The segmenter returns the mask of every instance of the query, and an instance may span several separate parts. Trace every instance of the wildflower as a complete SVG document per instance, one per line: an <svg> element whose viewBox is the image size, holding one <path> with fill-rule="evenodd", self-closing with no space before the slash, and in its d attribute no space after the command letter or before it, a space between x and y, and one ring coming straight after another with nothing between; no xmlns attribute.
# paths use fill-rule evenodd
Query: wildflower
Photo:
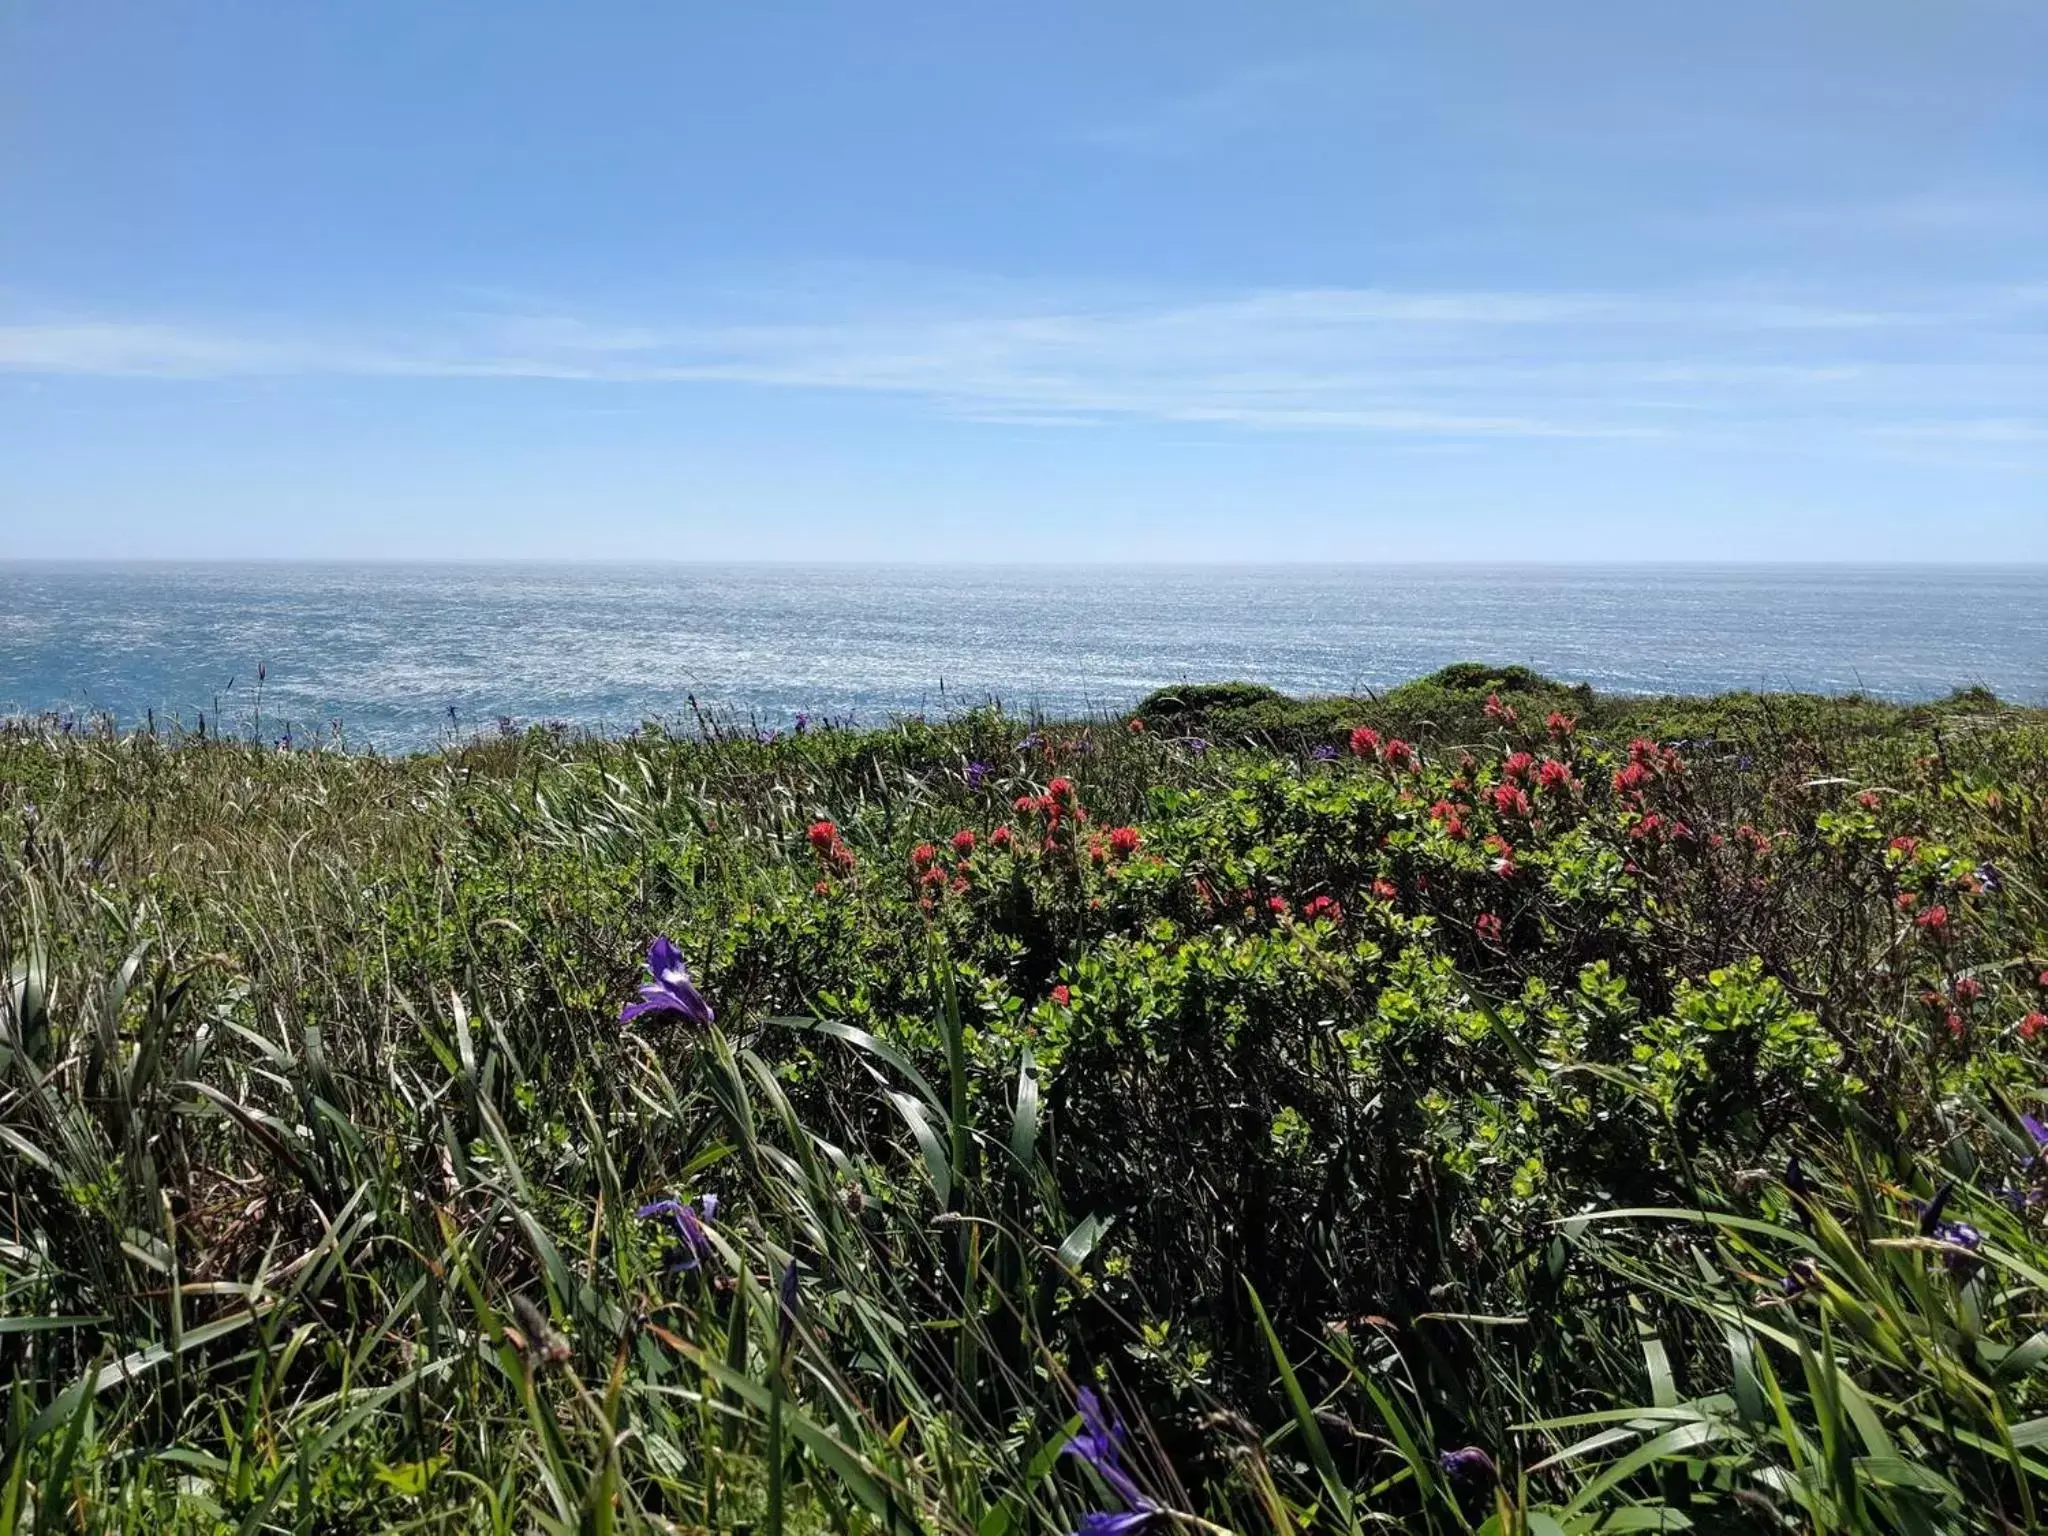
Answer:
<svg viewBox="0 0 2048 1536"><path fill-rule="evenodd" d="M1801 1257L1793 1261L1779 1284L1780 1294L1789 1299L1801 1296L1819 1281L1819 1269L1812 1259Z"/></svg>
<svg viewBox="0 0 2048 1536"><path fill-rule="evenodd" d="M1495 914L1489 912L1479 914L1474 922L1474 932L1481 940L1491 944L1498 944L1502 941L1503 929L1501 919Z"/></svg>
<svg viewBox="0 0 2048 1536"><path fill-rule="evenodd" d="M1493 787L1492 796L1497 814L1504 816L1528 817L1531 806L1526 792L1513 783L1501 783Z"/></svg>
<svg viewBox="0 0 2048 1536"><path fill-rule="evenodd" d="M1336 761L1342 756L1338 748L1326 744L1319 745L1312 749L1311 756L1316 762L1331 762Z"/></svg>
<svg viewBox="0 0 2048 1536"><path fill-rule="evenodd" d="M991 833L990 837L991 845L1000 850L1008 850L1012 843L1014 834L1007 824L997 826Z"/></svg>
<svg viewBox="0 0 2048 1536"><path fill-rule="evenodd" d="M1481 1477L1498 1477L1493 1459L1479 1447L1468 1446L1462 1448L1444 1451L1438 1456L1439 1467L1446 1476L1459 1480L1469 1480Z"/></svg>
<svg viewBox="0 0 2048 1536"><path fill-rule="evenodd" d="M619 1022L623 1024L650 1013L667 1011L680 1013L696 1024L710 1025L715 1017L714 1011L692 983L679 951L667 936L658 936L649 948L646 965L654 980L640 987L640 1000L629 1003L622 1009Z"/></svg>
<svg viewBox="0 0 2048 1536"><path fill-rule="evenodd" d="M1020 752L1029 752L1037 750L1042 746L1042 736L1036 731L1032 731L1019 741L1019 748Z"/></svg>
<svg viewBox="0 0 2048 1536"><path fill-rule="evenodd" d="M1496 856L1492 864L1493 871L1504 878L1513 876L1515 872L1515 851L1514 846L1498 835L1490 835L1487 840L1487 846Z"/></svg>
<svg viewBox="0 0 2048 1536"><path fill-rule="evenodd" d="M2048 1124L2032 1114L2022 1113L2019 1117L2023 1126L2035 1143L2037 1159L2042 1153L2048 1152Z"/></svg>
<svg viewBox="0 0 2048 1536"><path fill-rule="evenodd" d="M807 714L800 711L794 717L794 728L795 734L802 735L809 729L809 718Z"/></svg>
<svg viewBox="0 0 2048 1536"><path fill-rule="evenodd" d="M1283 919L1290 915L1290 905L1284 897L1279 895L1274 895L1268 899L1267 905L1270 911L1277 917Z"/></svg>
<svg viewBox="0 0 2048 1536"><path fill-rule="evenodd" d="M814 895L822 897L830 896L833 891L832 883L826 879L821 879L814 883L813 890Z"/></svg>
<svg viewBox="0 0 2048 1536"><path fill-rule="evenodd" d="M1123 1465L1122 1455L1126 1436L1123 1426L1108 1415L1092 1388L1082 1388L1076 1395L1082 1430L1063 1445L1062 1452L1086 1462L1114 1494L1129 1507L1124 1515L1096 1511L1083 1518L1081 1529L1082 1536L1122 1536L1135 1531L1158 1510L1158 1506L1144 1495Z"/></svg>
<svg viewBox="0 0 2048 1536"><path fill-rule="evenodd" d="M1368 726L1359 726L1350 735L1350 750L1354 756L1369 759L1377 757L1381 744L1381 739L1377 731Z"/></svg>
<svg viewBox="0 0 2048 1536"><path fill-rule="evenodd" d="M1047 786L1048 797L1056 803L1063 803L1074 795L1074 785L1069 778L1061 776L1053 778Z"/></svg>
<svg viewBox="0 0 2048 1536"><path fill-rule="evenodd" d="M1210 744L1206 739L1198 737L1192 737L1187 739L1185 744L1189 752L1197 756L1204 755L1210 748Z"/></svg>
<svg viewBox="0 0 2048 1536"><path fill-rule="evenodd" d="M976 834L970 829L961 829L954 834L950 841L956 857L964 860L971 857L975 850L977 843Z"/></svg>
<svg viewBox="0 0 2048 1536"><path fill-rule="evenodd" d="M1398 888L1392 881L1384 878L1380 878L1373 881L1372 892L1379 899L1391 902L1398 898Z"/></svg>
<svg viewBox="0 0 2048 1536"><path fill-rule="evenodd" d="M1505 725L1513 725L1517 719L1516 713L1512 707L1503 703L1497 695L1489 695L1482 711L1486 717Z"/></svg>
<svg viewBox="0 0 2048 1536"><path fill-rule="evenodd" d="M1895 907L1901 912L1908 912L1917 904L1918 898L1914 892L1901 892L1894 899Z"/></svg>
<svg viewBox="0 0 2048 1536"><path fill-rule="evenodd" d="M1128 728L1131 734L1143 734L1146 729L1145 723L1141 717L1132 717L1128 723Z"/></svg>
<svg viewBox="0 0 2048 1536"><path fill-rule="evenodd" d="M1983 1234L1969 1223L1948 1220L1943 1217L1943 1212L1954 1188L1952 1182L1943 1185L1932 1200L1920 1206L1919 1235L1931 1238L1955 1251L1943 1255L1945 1265L1953 1271L1962 1270L1974 1264L1973 1256L1982 1244Z"/></svg>
<svg viewBox="0 0 2048 1536"><path fill-rule="evenodd" d="M671 1223L681 1243L678 1259L672 1267L683 1270L695 1269L702 1260L713 1255L712 1245L702 1223L715 1218L719 1202L715 1193L707 1193L694 1203L663 1199L639 1207L635 1214L641 1220L665 1220Z"/></svg>
<svg viewBox="0 0 2048 1536"><path fill-rule="evenodd" d="M931 843L925 842L914 847L909 857L912 869L921 873L929 869L938 857L937 850Z"/></svg>
<svg viewBox="0 0 2048 1536"><path fill-rule="evenodd" d="M1119 859L1128 858L1136 853L1141 843L1141 834L1132 826L1119 826L1108 833L1108 842L1111 852Z"/></svg>
<svg viewBox="0 0 2048 1536"><path fill-rule="evenodd" d="M1948 924L1948 912L1946 906L1938 904L1919 915L1915 920L1916 925L1937 937L1945 936Z"/></svg>
<svg viewBox="0 0 2048 1536"><path fill-rule="evenodd" d="M1623 768L1614 773L1612 780L1615 791L1623 793L1637 793L1651 781L1652 775L1641 763L1632 761Z"/></svg>
<svg viewBox="0 0 2048 1536"><path fill-rule="evenodd" d="M1572 734L1576 726L1575 719L1558 711L1551 711L1547 717L1546 726L1549 735L1555 740L1564 740Z"/></svg>
<svg viewBox="0 0 2048 1536"><path fill-rule="evenodd" d="M1880 807L1881 803L1880 797L1872 790L1864 790L1856 796L1857 804L1866 810L1875 811Z"/></svg>
<svg viewBox="0 0 2048 1536"><path fill-rule="evenodd" d="M1034 813L1039 807L1039 802L1035 797L1028 795L1019 795L1014 802L1014 808L1019 815L1028 816Z"/></svg>
<svg viewBox="0 0 2048 1536"><path fill-rule="evenodd" d="M1052 987L1051 998L1055 1005L1062 1008L1070 1006L1071 1000L1071 989L1065 984L1059 984Z"/></svg>
<svg viewBox="0 0 2048 1536"><path fill-rule="evenodd" d="M813 848L823 853L839 840L838 830L833 822L825 819L812 824L808 830L808 839Z"/></svg>
<svg viewBox="0 0 2048 1536"><path fill-rule="evenodd" d="M2031 1041L2039 1035L2044 1028L2048 1028L2048 1015L2036 1009L2028 1013L2019 1021L2018 1030L2021 1039Z"/></svg>
<svg viewBox="0 0 2048 1536"><path fill-rule="evenodd" d="M1887 845L1889 851L1904 860L1913 858L1917 851L1918 841L1914 837L1901 835L1893 837Z"/></svg>
<svg viewBox="0 0 2048 1536"><path fill-rule="evenodd" d="M965 775L969 789L980 789L990 771L989 764L977 761L970 761L966 766Z"/></svg>
<svg viewBox="0 0 2048 1536"><path fill-rule="evenodd" d="M1340 903L1333 897L1327 894L1317 896L1305 905L1303 912L1305 917L1311 921L1327 921L1333 924L1341 924L1343 917L1343 910Z"/></svg>
<svg viewBox="0 0 2048 1536"><path fill-rule="evenodd" d="M1382 758L1390 767L1401 767L1409 765L1413 760L1413 749L1408 743L1398 738L1391 738L1386 742L1382 752Z"/></svg>
<svg viewBox="0 0 2048 1536"><path fill-rule="evenodd" d="M793 1254L782 1272L778 1285L779 1321L779 1343L786 1350L794 1333L798 1317L800 1297L798 1261Z"/></svg>
<svg viewBox="0 0 2048 1536"><path fill-rule="evenodd" d="M1530 752L1518 751L1509 756L1503 761L1502 770L1504 777L1514 780L1526 780L1534 766L1535 760Z"/></svg>
<svg viewBox="0 0 2048 1536"><path fill-rule="evenodd" d="M2003 877L1994 865L1987 862L1978 866L1973 873L1978 886L1985 893L1995 895L2003 891Z"/></svg>
<svg viewBox="0 0 2048 1536"><path fill-rule="evenodd" d="M1982 994L1981 983L1971 977L1962 977L1955 981L1951 989L1953 995L1959 1003L1968 1006L1980 998Z"/></svg>

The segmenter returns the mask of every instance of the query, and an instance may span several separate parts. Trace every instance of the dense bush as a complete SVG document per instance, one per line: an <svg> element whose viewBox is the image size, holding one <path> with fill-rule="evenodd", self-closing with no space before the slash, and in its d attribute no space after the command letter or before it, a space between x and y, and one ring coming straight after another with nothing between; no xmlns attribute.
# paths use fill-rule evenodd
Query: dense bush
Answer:
<svg viewBox="0 0 2048 1536"><path fill-rule="evenodd" d="M1603 699L1518 669L1466 664L1371 699L1294 700L1244 684L1162 690L1125 720L1015 723L992 711L878 731L581 741L535 730L405 760L18 727L0 745L0 1141L0 1354L12 1379L0 1526L590 1528L1072 1529L1091 1508L1164 1527L2031 1529L2048 1474L2040 1122L2048 958L2048 724L1977 693L1906 711L1862 698ZM620 1022L652 935L672 934L716 1022L664 1007ZM1091 1382L1133 1428L1122 1451L1102 1425L1060 1457Z"/></svg>

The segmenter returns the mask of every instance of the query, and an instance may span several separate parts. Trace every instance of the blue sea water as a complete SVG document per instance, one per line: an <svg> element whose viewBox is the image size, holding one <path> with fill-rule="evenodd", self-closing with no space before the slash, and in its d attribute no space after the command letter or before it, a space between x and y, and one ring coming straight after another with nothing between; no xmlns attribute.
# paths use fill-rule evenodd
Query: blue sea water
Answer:
<svg viewBox="0 0 2048 1536"><path fill-rule="evenodd" d="M800 712L872 723L906 711L944 712L998 696L1008 707L1064 714L1124 708L1152 687L1189 680L1254 679L1294 693L1384 687L1462 658L1522 663L1603 689L1685 693L1766 686L1924 698L1980 683L2013 700L2048 704L2048 567L998 567L223 564L0 565L0 712L110 712L125 726L146 717L307 739L341 728L349 744L396 751L496 727L501 716L620 732L650 718L688 724L690 703L778 727Z"/></svg>

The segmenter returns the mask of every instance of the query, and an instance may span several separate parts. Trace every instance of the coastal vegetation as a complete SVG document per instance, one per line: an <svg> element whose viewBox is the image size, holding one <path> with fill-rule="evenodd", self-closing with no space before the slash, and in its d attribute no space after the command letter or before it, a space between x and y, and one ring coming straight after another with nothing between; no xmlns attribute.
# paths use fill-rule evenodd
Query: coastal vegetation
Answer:
<svg viewBox="0 0 2048 1536"><path fill-rule="evenodd" d="M17 721L0 750L0 1530L1023 1532L2033 1531L2048 1516L2048 717L1974 690L1922 705L1778 695L1626 699L1474 663L1375 696L1297 700L1245 684L1164 689L1121 717L1057 723L986 709L875 728L643 730L617 740L514 727L410 757Z"/></svg>

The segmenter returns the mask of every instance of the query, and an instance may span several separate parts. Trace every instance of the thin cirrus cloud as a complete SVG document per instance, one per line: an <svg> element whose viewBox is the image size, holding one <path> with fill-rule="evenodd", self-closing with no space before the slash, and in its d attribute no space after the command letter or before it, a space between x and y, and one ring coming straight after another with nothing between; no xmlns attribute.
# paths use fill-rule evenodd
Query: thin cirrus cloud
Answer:
<svg viewBox="0 0 2048 1536"><path fill-rule="evenodd" d="M178 380L311 376L398 380L516 380L853 392L907 397L953 417L1051 427L1143 422L1429 438L1643 438L1829 430L1866 442L1929 436L2015 448L2041 442L2035 402L2048 397L2048 352L2038 331L2048 297L2036 288L1967 295L1942 304L1868 305L1659 294L1428 292L1317 288L1252 293L1189 302L1071 305L936 315L901 309L755 323L623 324L560 314L487 314L401 327L217 326L73 319L0 323L0 371L29 375Z"/></svg>

